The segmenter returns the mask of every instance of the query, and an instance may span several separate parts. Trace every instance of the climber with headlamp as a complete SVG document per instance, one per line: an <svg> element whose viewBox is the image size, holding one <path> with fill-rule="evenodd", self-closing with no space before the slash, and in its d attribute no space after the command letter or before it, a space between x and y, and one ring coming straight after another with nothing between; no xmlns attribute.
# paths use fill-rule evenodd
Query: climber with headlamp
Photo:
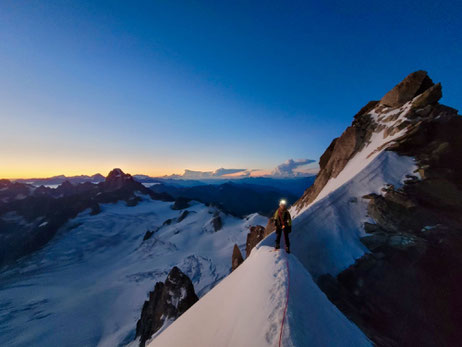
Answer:
<svg viewBox="0 0 462 347"><path fill-rule="evenodd" d="M287 204L286 200L280 200L279 207L274 214L273 219L276 229L276 235L275 250L278 250L280 247L280 242L282 233L284 234L285 248L286 252L290 254L290 247L289 234L291 231L292 223L290 214L287 208Z"/></svg>

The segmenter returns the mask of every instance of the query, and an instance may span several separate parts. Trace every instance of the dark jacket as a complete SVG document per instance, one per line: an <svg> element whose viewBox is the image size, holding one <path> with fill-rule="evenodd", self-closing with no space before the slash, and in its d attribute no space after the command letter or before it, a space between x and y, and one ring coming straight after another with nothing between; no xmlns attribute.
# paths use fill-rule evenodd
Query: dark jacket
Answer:
<svg viewBox="0 0 462 347"><path fill-rule="evenodd" d="M291 228L291 223L292 223L290 214L288 210L287 209L283 210L280 209L282 208L278 208L274 214L273 219L277 230L281 229L284 225L290 232Z"/></svg>

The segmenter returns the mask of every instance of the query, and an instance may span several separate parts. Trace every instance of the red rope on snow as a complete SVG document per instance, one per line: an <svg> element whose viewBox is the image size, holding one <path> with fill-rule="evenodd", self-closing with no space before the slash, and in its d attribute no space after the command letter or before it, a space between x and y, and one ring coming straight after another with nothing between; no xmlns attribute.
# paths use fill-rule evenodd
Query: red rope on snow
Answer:
<svg viewBox="0 0 462 347"><path fill-rule="evenodd" d="M288 278L287 283L286 302L285 308L284 311L283 318L281 323L281 327L279 339L279 347L281 347L283 330L285 320L288 304L289 296L290 278L290 274L289 270L288 259L286 259L287 277Z"/></svg>

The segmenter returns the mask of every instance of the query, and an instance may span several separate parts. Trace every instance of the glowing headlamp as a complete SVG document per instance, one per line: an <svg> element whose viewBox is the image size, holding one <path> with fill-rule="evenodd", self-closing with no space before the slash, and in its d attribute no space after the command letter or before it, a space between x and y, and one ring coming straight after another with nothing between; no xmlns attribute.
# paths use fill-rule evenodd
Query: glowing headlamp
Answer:
<svg viewBox="0 0 462 347"><path fill-rule="evenodd" d="M280 199L279 205L285 205L283 206L287 205L287 204L286 200L282 199L281 201Z"/></svg>

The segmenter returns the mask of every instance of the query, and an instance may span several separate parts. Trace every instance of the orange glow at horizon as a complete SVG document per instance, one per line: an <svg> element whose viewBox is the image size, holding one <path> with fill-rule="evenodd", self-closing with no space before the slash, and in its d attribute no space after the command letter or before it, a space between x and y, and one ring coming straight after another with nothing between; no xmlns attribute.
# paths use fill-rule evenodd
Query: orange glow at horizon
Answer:
<svg viewBox="0 0 462 347"><path fill-rule="evenodd" d="M77 163L41 163L38 161L30 161L12 165L4 162L0 163L0 179L17 179L40 178L46 178L60 175L71 176L87 175L91 176L98 173L106 176L113 168L120 168L125 172L131 174L142 174L157 177L183 172L183 169L171 167L165 167L161 168L149 167L142 165L136 165L125 163L116 163L112 164L104 163L99 164L95 163L91 163L78 165Z"/></svg>

